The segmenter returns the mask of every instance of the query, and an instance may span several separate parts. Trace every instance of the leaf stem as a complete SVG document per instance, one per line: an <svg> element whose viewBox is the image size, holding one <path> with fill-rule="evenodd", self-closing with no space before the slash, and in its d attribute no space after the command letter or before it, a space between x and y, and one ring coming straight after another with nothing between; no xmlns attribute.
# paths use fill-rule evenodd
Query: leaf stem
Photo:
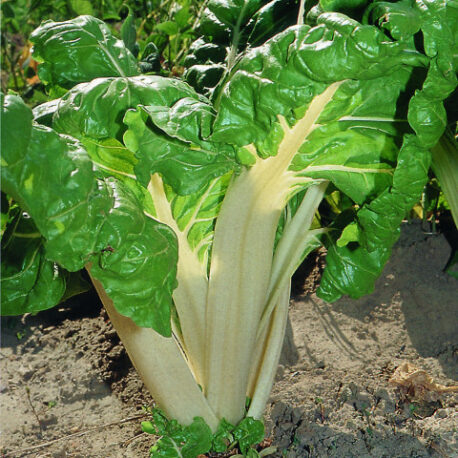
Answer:
<svg viewBox="0 0 458 458"><path fill-rule="evenodd" d="M176 419L180 424L187 425L191 424L196 416L202 417L212 430L216 432L219 422L195 380L177 344L173 338L164 338L152 329L139 327L130 319L118 313L115 308L113 302L106 293L101 283L96 279L91 277L96 290L134 366L143 380L147 389L169 418ZM90 275L90 268L88 264L87 269Z"/></svg>

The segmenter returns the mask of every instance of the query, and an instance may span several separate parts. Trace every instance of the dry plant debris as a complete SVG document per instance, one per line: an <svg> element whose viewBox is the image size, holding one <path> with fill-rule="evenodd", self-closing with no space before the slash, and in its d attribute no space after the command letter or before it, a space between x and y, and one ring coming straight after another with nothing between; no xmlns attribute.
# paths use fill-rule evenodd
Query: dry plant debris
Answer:
<svg viewBox="0 0 458 458"><path fill-rule="evenodd" d="M435 400L440 394L454 392L458 392L458 385L450 386L442 385L438 383L425 371L408 362L405 362L397 368L391 377L389 382L402 388L412 397L422 400Z"/></svg>

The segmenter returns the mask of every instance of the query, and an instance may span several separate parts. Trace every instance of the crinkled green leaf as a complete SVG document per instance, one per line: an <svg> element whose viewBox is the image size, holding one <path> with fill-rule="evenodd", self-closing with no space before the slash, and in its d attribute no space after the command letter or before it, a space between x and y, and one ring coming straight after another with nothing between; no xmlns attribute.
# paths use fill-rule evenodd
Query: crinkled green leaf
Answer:
<svg viewBox="0 0 458 458"><path fill-rule="evenodd" d="M196 417L191 425L187 426L185 429L188 436L186 445L183 446L182 452L183 458L193 458L200 454L208 452L210 450L212 443L212 434L209 427L202 418Z"/></svg>
<svg viewBox="0 0 458 458"><path fill-rule="evenodd" d="M220 423L216 432L213 437L212 451L217 452L224 452L227 450L229 445L233 442L234 438L232 432L235 428L235 426L228 422L223 418Z"/></svg>
<svg viewBox="0 0 458 458"><path fill-rule="evenodd" d="M189 68L185 75L186 80L197 90L201 92L210 92L234 65L238 54L248 46L260 45L277 33L296 23L298 11L298 0L240 0L235 1L217 0L211 0L207 4L205 9L199 19L197 30L203 35L190 48L188 55L183 64Z"/></svg>
<svg viewBox="0 0 458 458"><path fill-rule="evenodd" d="M442 100L432 100L421 91L419 91L411 100L409 106L408 120L410 124L414 129L419 137L420 142L426 147L433 147L437 142L444 131L447 124L446 112Z"/></svg>
<svg viewBox="0 0 458 458"><path fill-rule="evenodd" d="M237 46L245 46L248 41L252 44L259 44L290 25L295 24L297 17L297 2L273 0L274 1L252 0L229 1L223 0L210 0L201 18L198 29L200 33L217 41Z"/></svg>
<svg viewBox="0 0 458 458"><path fill-rule="evenodd" d="M101 181L94 172L92 162L82 145L69 137L60 135L51 129L38 125L32 125L31 116L28 123L31 128L30 140L24 149L9 148L7 143L2 150L2 187L9 194L30 214L45 240L46 257L71 271L79 270L88 263L92 263L92 275L102 283L120 313L130 317L140 326L151 327L163 335L170 336L170 310L172 303L171 294L176 285L176 272L177 252L175 236L171 229L144 215L142 204L122 181L111 179ZM6 126L16 120L17 111L31 112L20 99L6 96L2 118ZM27 124L23 121L18 124L26 130Z"/></svg>
<svg viewBox="0 0 458 458"><path fill-rule="evenodd" d="M156 76L139 76L130 78L101 78L77 86L68 92L59 103L57 111L54 115L53 122L53 128L60 132L79 138L86 136L96 139L113 138L122 139L122 134L125 129L123 119L126 111L131 108L135 109L137 105L170 106L185 97L198 98L197 94L186 84L178 80Z"/></svg>
<svg viewBox="0 0 458 458"><path fill-rule="evenodd" d="M222 90L221 96L217 102L217 115L214 125L213 141L235 142L241 146L262 141L279 114L289 118L291 110L308 105L314 97L322 92L329 83L349 79L369 79L388 74L400 69L402 64L419 58L417 54L413 53L400 43L389 43L382 33L370 26L363 26L341 14L324 13L319 18L320 25L311 29L307 26L293 27L278 35L261 47L252 50L242 59L232 77Z"/></svg>
<svg viewBox="0 0 458 458"><path fill-rule="evenodd" d="M398 164L394 172L393 186L388 188L370 203L362 208L357 214L358 230L358 243L349 243L344 246L337 246L332 243L328 246L328 254L326 260L327 266L323 275L317 295L328 301L334 301L344 294L354 298L360 297L373 291L375 281L381 273L385 264L391 253L391 248L399 237L400 233L399 227L407 212L420 197L427 179L430 160L430 153L419 145L417 139L412 136L406 136L403 146L399 154Z"/></svg>
<svg viewBox="0 0 458 458"><path fill-rule="evenodd" d="M358 298L373 291L374 285L376 280L380 275L386 262L389 258L391 253L391 249L382 247L370 252L361 246L357 245L349 244L343 247L338 247L334 242L329 244L326 259L326 268L323 273L317 295L328 302L332 302L338 299L343 295L348 295L353 298Z"/></svg>
<svg viewBox="0 0 458 458"><path fill-rule="evenodd" d="M35 59L40 63L38 73L41 80L51 86L60 86L66 88L70 88L76 84L89 81L98 77L122 76L122 77L138 75L137 64L135 58L126 47L123 42L114 37L104 22L91 16L80 16L74 19L63 22L46 21L32 33L30 40L34 43L33 54Z"/></svg>
<svg viewBox="0 0 458 458"><path fill-rule="evenodd" d="M145 106L144 109L150 116L154 124L170 136L185 142L200 145L208 138L211 132L211 125L215 115L210 105L194 98L186 97L176 102L173 106Z"/></svg>
<svg viewBox="0 0 458 458"><path fill-rule="evenodd" d="M235 161L226 154L218 152L216 148L199 147L174 139L148 128L146 123L148 118L145 111L130 111L126 113L125 120L128 129L124 136L124 142L129 150L134 151L139 161L135 170L140 181L145 185L149 182L151 174L160 173L163 177L165 182L171 186L178 194L190 194L201 189L209 182L215 178L223 175L237 167Z"/></svg>
<svg viewBox="0 0 458 458"><path fill-rule="evenodd" d="M358 213L358 221L363 231L363 239L369 250L375 250L381 246L392 246L399 236L398 227L406 215L407 211L419 200L427 180L431 157L429 151L421 147L414 136L406 136L398 158L398 164L394 173L393 186L375 199Z"/></svg>
<svg viewBox="0 0 458 458"><path fill-rule="evenodd" d="M130 317L138 326L151 327L166 336L171 336L171 294L176 285L176 274L177 252L175 235L170 228L146 216L140 203L133 193L119 181L110 178L106 182L115 202L107 215L98 235L98 240L103 240L106 245L101 250L97 261L93 260L90 274L99 280L121 314Z"/></svg>
<svg viewBox="0 0 458 458"><path fill-rule="evenodd" d="M373 3L372 7L367 10L366 15L370 14L374 16L378 19L378 24L383 28L389 31L392 37L397 40L402 39L407 40L420 30L421 22L419 11L413 7L415 2L412 0L402 0L395 3L383 2L382 1Z"/></svg>
<svg viewBox="0 0 458 458"><path fill-rule="evenodd" d="M319 119L320 124L309 136L293 160L290 169L298 172L300 176L330 180L339 189L360 205L370 198L374 197L392 183L393 169L398 149L397 143L406 124L395 117L397 99L407 83L410 72L400 72L389 76L367 81L349 81L341 86L331 102L325 108Z"/></svg>
<svg viewBox="0 0 458 458"><path fill-rule="evenodd" d="M384 2L376 3L370 12L384 28L388 29L394 38L416 45L410 38L420 30L423 36L423 46L418 50L425 53L430 58L428 72L421 90L416 93L409 103L408 121L415 131L423 147L430 148L436 144L443 133L447 124L447 116L442 102L457 88L457 62L456 57L458 50L458 7L455 2L443 0L430 1L416 0L406 1L391 3Z"/></svg>
<svg viewBox="0 0 458 458"><path fill-rule="evenodd" d="M32 125L32 112L18 97L6 96L2 112L4 140L2 137L2 189L12 196L31 217L46 240L47 256L68 270L75 271L83 268L90 253L103 247L98 244L96 235L112 203L109 195L98 186L92 168L92 164L86 152L79 143L69 137L61 136L51 129L38 125ZM13 142L7 141L10 135L8 127L19 137L27 138L30 131L29 140L25 145L23 141L18 149ZM19 122L14 115L20 109L24 114Z"/></svg>

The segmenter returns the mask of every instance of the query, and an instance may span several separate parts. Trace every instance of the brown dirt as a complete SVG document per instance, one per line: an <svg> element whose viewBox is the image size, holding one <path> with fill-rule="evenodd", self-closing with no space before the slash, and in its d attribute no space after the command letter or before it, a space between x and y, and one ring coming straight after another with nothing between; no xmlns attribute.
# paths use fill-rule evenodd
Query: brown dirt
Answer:
<svg viewBox="0 0 458 458"><path fill-rule="evenodd" d="M458 378L458 281L442 272L450 254L450 247L444 237L424 234L418 225L404 225L402 236L373 294L358 300L343 299L329 305L313 295L322 266L322 253L302 268L303 273L295 277L290 315L291 323L266 418L266 425L277 451L274 457L458 457L458 394L440 393L392 384L389 380L396 368L407 361L422 370L440 385L455 385ZM90 293L77 300L57 309L26 317L4 319L2 323L2 346L0 357L1 452L7 457L146 457L153 438L140 432L142 406L151 402L100 306Z"/></svg>

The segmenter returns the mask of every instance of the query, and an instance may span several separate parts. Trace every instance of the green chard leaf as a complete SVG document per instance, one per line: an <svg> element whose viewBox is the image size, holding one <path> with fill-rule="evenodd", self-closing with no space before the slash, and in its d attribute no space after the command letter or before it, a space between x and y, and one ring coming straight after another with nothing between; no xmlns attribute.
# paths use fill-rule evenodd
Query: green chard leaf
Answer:
<svg viewBox="0 0 458 458"><path fill-rule="evenodd" d="M185 75L186 81L199 91L204 92L216 87L220 81L235 64L237 55L248 46L258 46L279 32L296 23L298 6L297 0L245 0L234 2L230 2L219 0L211 0L207 4L197 26L197 31L203 35L192 44L184 63L188 70Z"/></svg>
<svg viewBox="0 0 458 458"><path fill-rule="evenodd" d="M136 109L138 105L165 106L170 106L184 97L199 98L193 89L179 80L157 76L138 76L129 78L98 78L88 83L83 83L73 88L61 99L53 116L53 129L80 139L86 136L96 139L114 138L121 141L125 127L123 123L125 112L129 109Z"/></svg>
<svg viewBox="0 0 458 458"><path fill-rule="evenodd" d="M412 7L414 2L411 0L402 0L395 3L384 2L382 1L373 3L371 7L367 9L365 14L366 20L370 16L374 17L380 27L387 30L394 39L399 40L399 39L406 40L410 39L416 33L420 30L421 24L419 11Z"/></svg>
<svg viewBox="0 0 458 458"><path fill-rule="evenodd" d="M48 257L72 272L83 268L90 253L102 248L98 246L94 233L98 233L104 218L111 205L111 200L106 192L97 184L92 168L92 164L84 149L73 138L61 136L51 129L40 125L32 125L32 111L17 96L6 96L2 105L3 116L2 137L2 189L14 198L31 217L46 240L46 248ZM21 142L11 141L12 136L21 138ZM18 120L15 113L20 113L22 117Z"/></svg>
<svg viewBox="0 0 458 458"><path fill-rule="evenodd" d="M125 120L128 129L124 136L124 141L128 149L132 150L139 160L135 170L139 179L144 185L148 183L152 174L159 173L163 176L165 183L171 186L177 193L182 195L191 194L198 191L215 178L221 176L238 167L234 159L227 153L228 149L223 147L219 149L217 144L201 140L206 131L209 132L210 122L208 111L202 110L196 113L190 106L188 122L180 125L177 119L183 116L180 109L174 111L174 107L167 113L166 107L161 107L159 111L153 107L146 107L142 110L126 112ZM147 122L150 118L156 126L174 134L175 139L147 127ZM188 134L190 141L185 142L179 140Z"/></svg>
<svg viewBox="0 0 458 458"><path fill-rule="evenodd" d="M279 114L290 119L291 110L306 106L331 83L347 79L366 80L391 74L405 63L421 58L420 54L409 51L407 44L387 42L383 34L370 26L363 26L345 16L335 13L324 13L319 18L320 25L311 29L307 26L292 27L272 39L263 46L250 50L237 66L229 82L222 88L220 96L216 101L217 115L213 128L212 140L222 142L236 142L240 147L251 143L258 144L265 140L266 132L271 132ZM267 149L274 149L271 144Z"/></svg>
<svg viewBox="0 0 458 458"><path fill-rule="evenodd" d="M6 96L2 102L2 144L6 145L2 150L2 189L13 197L33 219L39 231L45 239L46 258L71 271L75 271L92 264L91 272L103 285L120 313L130 317L139 326L151 327L166 337L171 335L170 312L172 303L171 294L176 285L176 274L177 252L175 235L170 228L146 216L142 204L123 182L115 179L98 179L89 156L81 144L69 137L60 135L51 129L32 123L31 111L17 96ZM17 135L17 125L24 129L24 135ZM8 142L14 132L19 140ZM22 122L17 123L19 115Z"/></svg>
<svg viewBox="0 0 458 458"><path fill-rule="evenodd" d="M107 179L106 182L115 202L100 230L99 240L103 240L106 244L92 264L91 275L100 280L105 290L121 314L132 318L138 326L151 327L168 336L171 335L170 321L171 317L171 293L176 286L176 271L177 255L175 235L171 229L144 215L142 207L131 191L116 179Z"/></svg>
<svg viewBox="0 0 458 458"><path fill-rule="evenodd" d="M427 75L421 90L417 91L409 102L408 120L417 135L422 147L431 148L437 143L444 132L447 122L447 117L443 102L457 88L457 68L458 64L456 57L458 50L458 7L454 2L442 0L436 1L411 0L394 3L382 2L374 4L373 8L369 9L367 16L372 18L389 31L394 38L407 43L414 47L413 35L421 30L423 37L423 48L419 50L429 58L425 63L428 68Z"/></svg>
<svg viewBox="0 0 458 458"><path fill-rule="evenodd" d="M40 63L38 73L41 81L52 87L57 86L68 89L78 83L90 81L95 78L99 77L120 76L124 77L138 75L137 63L134 57L123 42L114 37L104 22L91 16L80 16L74 19L63 22L46 21L32 33L30 39L34 45L33 56Z"/></svg>
<svg viewBox="0 0 458 458"><path fill-rule="evenodd" d="M211 37L217 42L234 45L243 49L247 44L258 45L297 21L297 2L292 0L284 1L275 0L271 1L249 0L230 2L219 0L210 0L207 4L198 26L198 31L207 37Z"/></svg>

